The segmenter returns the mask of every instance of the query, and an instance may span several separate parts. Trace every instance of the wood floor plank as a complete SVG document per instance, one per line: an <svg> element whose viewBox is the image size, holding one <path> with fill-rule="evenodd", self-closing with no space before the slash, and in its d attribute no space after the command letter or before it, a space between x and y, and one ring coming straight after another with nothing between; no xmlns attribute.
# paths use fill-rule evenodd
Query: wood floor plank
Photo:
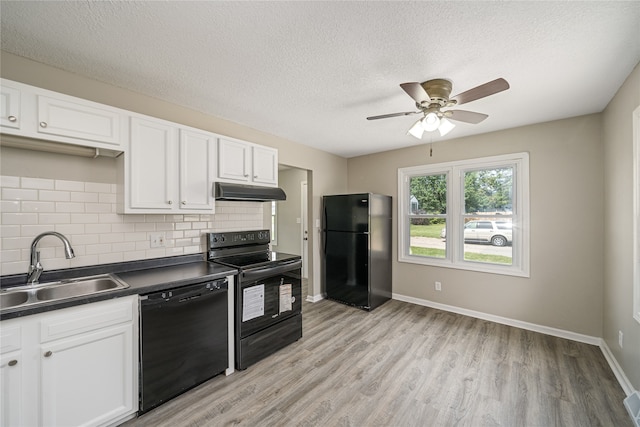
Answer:
<svg viewBox="0 0 640 427"><path fill-rule="evenodd" d="M372 426L524 426L633 426L623 406L624 394L598 347L398 301L389 301L371 313L325 300L316 303L303 302L303 339L243 371L239 371L228 377L218 376L143 416L124 424L129 427L144 426Z"/></svg>

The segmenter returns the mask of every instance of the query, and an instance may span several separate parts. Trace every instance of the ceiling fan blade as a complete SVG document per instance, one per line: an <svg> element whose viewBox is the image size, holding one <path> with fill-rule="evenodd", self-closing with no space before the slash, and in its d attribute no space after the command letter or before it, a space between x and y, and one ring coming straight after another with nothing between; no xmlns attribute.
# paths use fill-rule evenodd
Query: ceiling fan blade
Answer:
<svg viewBox="0 0 640 427"><path fill-rule="evenodd" d="M507 81L502 78L498 78L498 79L491 81L466 91L455 96L451 99L456 101L458 105L466 103L492 95L508 89L510 87Z"/></svg>
<svg viewBox="0 0 640 427"><path fill-rule="evenodd" d="M421 113L421 111L417 111L413 112L414 111L410 112L407 112L393 113L375 116L371 116L366 118L368 120L373 120L387 118L394 117L411 115Z"/></svg>
<svg viewBox="0 0 640 427"><path fill-rule="evenodd" d="M419 104L425 101L430 101L430 97L424 89L420 83L414 82L407 83L403 83L399 86L413 99Z"/></svg>
<svg viewBox="0 0 640 427"><path fill-rule="evenodd" d="M489 116L485 114L470 111L462 110L450 110L445 112L445 117L452 120L474 124L478 124L484 120Z"/></svg>

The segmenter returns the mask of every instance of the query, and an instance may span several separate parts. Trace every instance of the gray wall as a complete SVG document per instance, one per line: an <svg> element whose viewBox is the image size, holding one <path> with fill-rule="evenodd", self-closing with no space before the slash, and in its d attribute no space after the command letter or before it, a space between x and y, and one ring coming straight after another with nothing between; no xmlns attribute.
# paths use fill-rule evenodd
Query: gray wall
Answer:
<svg viewBox="0 0 640 427"><path fill-rule="evenodd" d="M402 295L596 337L602 336L603 241L603 176L601 130L601 116L596 114L442 142L433 145L433 157L429 157L429 146L425 145L349 159L349 191L372 191L392 195L394 199L394 253L397 253L397 169L403 167L518 152L529 152L530 158L531 278L524 278L397 262L395 255L393 265L393 292ZM434 281L442 282L442 292L434 291Z"/></svg>
<svg viewBox="0 0 640 427"><path fill-rule="evenodd" d="M603 113L604 167L604 288L603 296L604 312L603 337L609 347L636 390L640 389L640 324L632 318L633 248L632 228L633 222L633 134L632 112L640 106L640 66L638 64ZM624 333L624 349L618 346L618 330Z"/></svg>

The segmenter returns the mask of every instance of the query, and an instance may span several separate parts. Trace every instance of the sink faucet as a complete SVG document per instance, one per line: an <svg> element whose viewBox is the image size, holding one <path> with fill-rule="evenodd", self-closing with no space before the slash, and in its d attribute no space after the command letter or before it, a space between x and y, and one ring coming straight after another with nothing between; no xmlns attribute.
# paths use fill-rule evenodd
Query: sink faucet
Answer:
<svg viewBox="0 0 640 427"><path fill-rule="evenodd" d="M40 262L40 252L36 250L36 246L41 239L46 236L54 236L59 238L63 242L66 259L74 258L74 252L68 239L60 233L52 231L48 231L41 234L34 238L31 245L30 264L28 271L27 283L32 285L37 284L40 276L44 270Z"/></svg>

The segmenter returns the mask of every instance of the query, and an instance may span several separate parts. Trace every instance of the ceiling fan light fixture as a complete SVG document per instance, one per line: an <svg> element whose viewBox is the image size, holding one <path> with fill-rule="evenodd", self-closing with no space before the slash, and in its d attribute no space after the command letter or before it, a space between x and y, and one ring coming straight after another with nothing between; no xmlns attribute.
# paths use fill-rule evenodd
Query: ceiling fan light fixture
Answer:
<svg viewBox="0 0 640 427"><path fill-rule="evenodd" d="M455 128L455 124L443 117L440 121L440 125L438 128L439 132L441 136L445 136L447 134L452 130Z"/></svg>
<svg viewBox="0 0 640 427"><path fill-rule="evenodd" d="M408 130L408 134L410 134L416 138L421 139L424 132L424 129L422 125L422 120L424 119L419 119L421 120L416 121L412 127Z"/></svg>
<svg viewBox="0 0 640 427"><path fill-rule="evenodd" d="M426 114L424 118L421 120L422 126L423 127L425 131L429 131L430 132L436 130L440 125L440 120L435 112L431 112L427 114Z"/></svg>

